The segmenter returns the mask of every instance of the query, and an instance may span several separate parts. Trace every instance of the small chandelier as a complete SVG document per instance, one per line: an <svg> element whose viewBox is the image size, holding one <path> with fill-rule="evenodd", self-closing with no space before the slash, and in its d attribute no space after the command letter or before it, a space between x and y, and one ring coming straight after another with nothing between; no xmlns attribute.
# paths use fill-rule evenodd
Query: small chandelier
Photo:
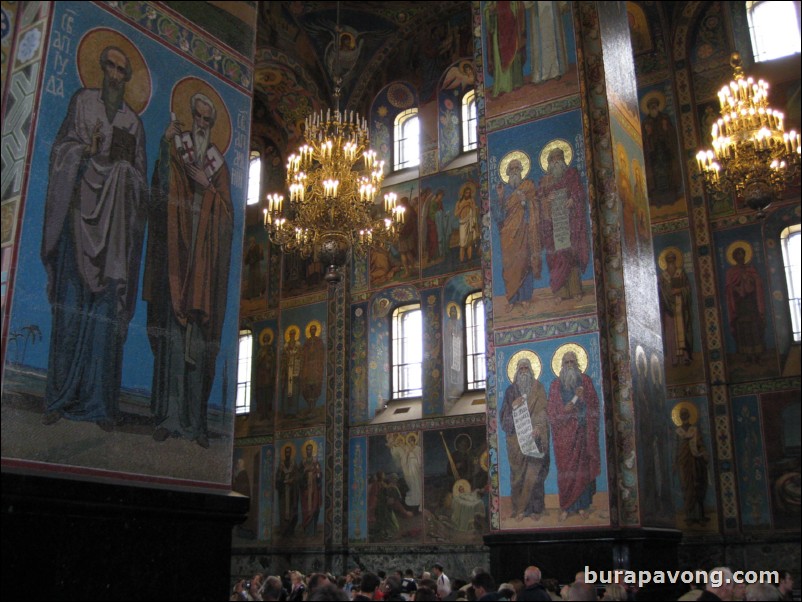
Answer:
<svg viewBox="0 0 802 602"><path fill-rule="evenodd" d="M305 119L304 144L288 158L286 183L289 190L289 208L285 207L283 194L267 194L267 207L264 211L264 225L272 241L286 253L297 253L304 257L314 256L326 265L325 280L333 285L341 280L340 268L345 265L350 251L362 257L369 248L386 247L397 240L400 227L404 222L405 208L396 204L397 198L393 193L385 195L383 207L373 203L384 175L384 161L377 161L377 153L369 148L369 133L367 122L353 111L339 111L341 76L335 79L335 109L312 114ZM339 72L340 25L338 2L337 15L335 72Z"/></svg>
<svg viewBox="0 0 802 602"><path fill-rule="evenodd" d="M701 150L696 157L708 193L718 198L733 192L761 217L765 216L765 210L799 174L800 158L800 138L795 131L785 132L783 126L783 114L768 106L768 83L762 80L755 82L751 77L745 78L739 53L732 53L730 64L734 71L734 78L718 92L721 116L713 126L711 131L713 150Z"/></svg>

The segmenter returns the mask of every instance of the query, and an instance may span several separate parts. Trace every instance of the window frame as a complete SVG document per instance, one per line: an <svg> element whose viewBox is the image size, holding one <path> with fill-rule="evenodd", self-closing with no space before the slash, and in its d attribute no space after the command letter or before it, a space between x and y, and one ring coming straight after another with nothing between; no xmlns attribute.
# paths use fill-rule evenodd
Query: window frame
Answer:
<svg viewBox="0 0 802 602"><path fill-rule="evenodd" d="M248 171L248 184L246 202L247 206L257 205L261 202L262 190L263 168L263 159L261 151L257 149L251 149L249 154ZM258 161L259 166L258 171L258 178L255 186L256 190L252 191L253 165Z"/></svg>
<svg viewBox="0 0 802 602"><path fill-rule="evenodd" d="M767 62L800 53L800 41L802 37L800 33L800 21L799 6L797 2L786 0L780 2L776 0L749 0L745 2L745 7L753 59L755 63ZM761 15L761 9L770 6L776 11L783 7L790 7L791 11L779 18L776 13L766 16L765 10ZM792 24L796 24L796 31L791 31ZM781 48L778 42L786 44ZM790 18L792 11L794 19Z"/></svg>
<svg viewBox="0 0 802 602"><path fill-rule="evenodd" d="M251 329L242 327L239 331L238 344L237 371L237 384L235 402L235 415L244 415L249 414L252 408L252 381L253 361L254 357L253 350L253 333ZM247 356L244 358L242 352L244 348L247 352Z"/></svg>
<svg viewBox="0 0 802 602"><path fill-rule="evenodd" d="M397 307L392 311L391 333L390 375L391 399L395 400L422 397L423 371L423 315L420 302ZM407 343L417 341L420 345L416 348L410 348ZM409 373L417 367L417 380L414 373ZM409 357L417 351L418 357ZM416 325L418 332L412 332ZM418 324L411 323L414 318Z"/></svg>
<svg viewBox="0 0 802 602"><path fill-rule="evenodd" d="M462 96L461 103L462 114L461 127L462 134L461 149L463 153L474 151L478 149L478 116L476 102L475 89L470 89Z"/></svg>
<svg viewBox="0 0 802 602"><path fill-rule="evenodd" d="M419 166L420 162L420 120L417 108L410 108L400 113L395 117L394 124L393 149L394 149L393 162L393 171L401 171ZM414 120L417 130L414 140L415 144L413 147L413 139L408 135L411 133L410 124ZM414 151L414 155L407 159L407 155Z"/></svg>
<svg viewBox="0 0 802 602"><path fill-rule="evenodd" d="M466 368L465 377L465 389L470 392L485 390L487 377L486 368L486 338L484 298L483 292L479 290L472 293L467 296L464 303L465 327L465 364Z"/></svg>
<svg viewBox="0 0 802 602"><path fill-rule="evenodd" d="M798 240L802 233L802 223L798 223L785 227L780 234L780 243L783 265L783 271L786 288L786 300L791 328L792 342L799 345L802 340L802 308L800 308L800 299L802 295L802 285L798 274L802 263L798 250L795 254L790 247L790 240L794 238ZM794 267L797 271L796 283L793 275Z"/></svg>

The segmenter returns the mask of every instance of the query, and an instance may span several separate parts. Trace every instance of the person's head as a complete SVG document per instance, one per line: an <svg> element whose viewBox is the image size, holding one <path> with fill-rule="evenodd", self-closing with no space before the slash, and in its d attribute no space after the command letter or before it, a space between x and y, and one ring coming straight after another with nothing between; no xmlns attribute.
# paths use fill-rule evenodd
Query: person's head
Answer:
<svg viewBox="0 0 802 602"><path fill-rule="evenodd" d="M381 582L379 576L374 573L368 572L362 574L360 586L360 591L365 594L372 596L375 591L379 586Z"/></svg>
<svg viewBox="0 0 802 602"><path fill-rule="evenodd" d="M277 602L281 597L283 585L280 579L276 576L269 576L266 580L262 595L263 600Z"/></svg>
<svg viewBox="0 0 802 602"><path fill-rule="evenodd" d="M314 573L308 577L308 586L310 591L331 583L328 578L324 573ZM308 446L307 453L310 453L308 448L312 446Z"/></svg>
<svg viewBox="0 0 802 602"><path fill-rule="evenodd" d="M653 97L647 101L647 111L651 117L656 117L660 110L660 102L657 97Z"/></svg>
<svg viewBox="0 0 802 602"><path fill-rule="evenodd" d="M612 601L626 601L628 598L627 593L624 587L619 584L614 584L605 585L605 593L602 599L605 601L609 600Z"/></svg>
<svg viewBox="0 0 802 602"><path fill-rule="evenodd" d="M572 601L584 601L595 602L598 598L595 589L592 585L577 581L568 587L567 600Z"/></svg>
<svg viewBox="0 0 802 602"><path fill-rule="evenodd" d="M530 360L527 358L521 358L516 365L516 370L514 379L514 383L522 394L528 394L533 386L535 379Z"/></svg>
<svg viewBox="0 0 802 602"><path fill-rule="evenodd" d="M743 247L737 247L733 250L732 255L734 260L737 264L741 264L745 263L746 251Z"/></svg>
<svg viewBox="0 0 802 602"><path fill-rule="evenodd" d="M443 572L443 568L442 564L438 563L434 563L432 566L432 573L435 577L439 577Z"/></svg>
<svg viewBox="0 0 802 602"><path fill-rule="evenodd" d="M708 578L705 590L716 595L723 600L731 600L733 592L733 575L732 570L728 567L714 567L708 574Z"/></svg>
<svg viewBox="0 0 802 602"><path fill-rule="evenodd" d="M500 597L509 600L513 601L517 599L517 593L514 587L509 583L502 583L498 588L498 593Z"/></svg>
<svg viewBox="0 0 802 602"><path fill-rule="evenodd" d="M542 575L540 569L536 566L530 566L525 569L524 578L524 582L527 587L536 585L541 582Z"/></svg>
<svg viewBox="0 0 802 602"><path fill-rule="evenodd" d="M125 84L132 78L132 70L130 62L126 54L119 47L113 46L108 46L101 52L100 59L100 66L103 73L103 97L105 102L119 105L122 101L125 91Z"/></svg>
<svg viewBox="0 0 802 602"><path fill-rule="evenodd" d="M506 174L509 180L509 184L513 187L517 187L521 183L522 179L523 167L521 161L518 159L512 159L508 164L506 170Z"/></svg>
<svg viewBox="0 0 802 602"><path fill-rule="evenodd" d="M488 572L481 572L472 577L471 584L476 593L477 599L488 593L495 592L497 589L494 579Z"/></svg>
<svg viewBox="0 0 802 602"><path fill-rule="evenodd" d="M433 588L423 586L419 586L413 594L415 602L434 602L438 599L435 591Z"/></svg>
<svg viewBox="0 0 802 602"><path fill-rule="evenodd" d="M314 448L312 444L307 444L305 449L307 458L312 458L314 454Z"/></svg>
<svg viewBox="0 0 802 602"><path fill-rule="evenodd" d="M402 592L401 581L401 576L394 574L389 576L384 580L383 589L384 597L387 599L395 599L401 597Z"/></svg>
<svg viewBox="0 0 802 602"><path fill-rule="evenodd" d="M196 149L196 155L199 160L203 158L210 143L210 131L214 124L216 119L216 109L211 99L200 93L196 93L191 98L190 104L193 118L192 134Z"/></svg>
<svg viewBox="0 0 802 602"><path fill-rule="evenodd" d="M575 574L574 584L575 583L584 583L585 581L585 575L584 571L580 571Z"/></svg>
<svg viewBox="0 0 802 602"><path fill-rule="evenodd" d="M236 466L236 472L240 472L244 470L245 470L245 459L241 457L237 459Z"/></svg>
<svg viewBox="0 0 802 602"><path fill-rule="evenodd" d="M454 319L457 319L458 317L457 309L456 305L452 305L449 310L449 316Z"/></svg>
<svg viewBox="0 0 802 602"><path fill-rule="evenodd" d="M304 577L303 574L298 571L290 571L290 578L293 589L303 585L303 581Z"/></svg>
<svg viewBox="0 0 802 602"><path fill-rule="evenodd" d="M462 191L462 198L464 199L471 198L473 193L471 186L465 186Z"/></svg>
<svg viewBox="0 0 802 602"><path fill-rule="evenodd" d="M779 588L767 583L757 583L746 586L745 599L750 602L755 601L777 601L782 599L783 594Z"/></svg>
<svg viewBox="0 0 802 602"><path fill-rule="evenodd" d="M688 409L686 408L681 408L679 415L682 423L687 425L690 421L690 413Z"/></svg>
<svg viewBox="0 0 802 602"><path fill-rule="evenodd" d="M347 593L333 584L327 581L326 583L315 588L311 588L307 600L312 602L321 601L348 601L349 597Z"/></svg>
<svg viewBox="0 0 802 602"><path fill-rule="evenodd" d="M780 592L784 595L792 592L794 585L794 580L792 574L787 570L781 569L777 571L778 575L778 583L777 587Z"/></svg>
<svg viewBox="0 0 802 602"><path fill-rule="evenodd" d="M669 266L677 264L676 263L676 255L673 251L666 254L666 262Z"/></svg>
<svg viewBox="0 0 802 602"><path fill-rule="evenodd" d="M575 352L571 351L567 351L563 356L560 374L560 379L563 389L572 391L581 384L582 377L582 373L579 367L577 356Z"/></svg>
<svg viewBox="0 0 802 602"><path fill-rule="evenodd" d="M548 170L548 174L557 179L561 179L567 168L563 149L556 147L550 151L547 158Z"/></svg>
<svg viewBox="0 0 802 602"><path fill-rule="evenodd" d="M285 462L287 462L291 461L292 455L292 449L289 445L284 448L284 458Z"/></svg>

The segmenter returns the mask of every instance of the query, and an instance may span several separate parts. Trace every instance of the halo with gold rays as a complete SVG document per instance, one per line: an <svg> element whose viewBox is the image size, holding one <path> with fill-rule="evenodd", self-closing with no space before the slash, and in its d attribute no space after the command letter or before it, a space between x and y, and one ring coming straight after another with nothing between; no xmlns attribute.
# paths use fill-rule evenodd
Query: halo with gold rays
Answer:
<svg viewBox="0 0 802 602"><path fill-rule="evenodd" d="M312 456L316 458L318 454L318 443L313 439L309 439L304 442L302 449L303 451L304 458L306 458L306 450L309 445L313 446L312 447Z"/></svg>
<svg viewBox="0 0 802 602"><path fill-rule="evenodd" d="M174 85L171 98L170 109L176 116L177 120L182 123L184 130L191 130L193 120L192 109L190 102L192 96L197 93L204 94L213 102L216 110L216 117L215 122L211 129L211 140L223 155L227 151L231 141L232 128L231 119L226 104L216 90L208 83L196 77L185 77Z"/></svg>
<svg viewBox="0 0 802 602"><path fill-rule="evenodd" d="M667 263L666 258L669 253L673 252L676 257L676 261L677 267L682 268L684 261L684 256L682 251L678 247L674 246L669 246L662 250L658 257L658 264L661 270L667 270Z"/></svg>
<svg viewBox="0 0 802 602"><path fill-rule="evenodd" d="M447 304L446 309L446 315L449 316L452 308L456 309L457 315L457 319L461 319L461 309L459 305L455 302L451 302Z"/></svg>
<svg viewBox="0 0 802 602"><path fill-rule="evenodd" d="M726 259L730 265L737 265L733 255L734 251L739 248L743 249L745 252L744 263L747 264L751 261L753 254L753 249L750 243L742 240L738 240L729 245L726 250Z"/></svg>
<svg viewBox="0 0 802 602"><path fill-rule="evenodd" d="M520 160L522 167L521 179L525 179L531 168L531 161L528 155L524 152L520 150L514 150L506 154L501 160L499 164L499 173L500 177L504 183L508 183L509 177L506 172L507 167L512 160Z"/></svg>
<svg viewBox="0 0 802 602"><path fill-rule="evenodd" d="M275 334L272 328L268 327L262 329L259 335L259 342L261 346L271 345L273 343Z"/></svg>
<svg viewBox="0 0 802 602"><path fill-rule="evenodd" d="M514 382L515 373L517 369L517 364L520 359L529 359L535 379L538 379L542 371L542 363L538 355L534 352L530 350L521 350L512 355L507 364L507 374L510 383Z"/></svg>
<svg viewBox="0 0 802 602"><path fill-rule="evenodd" d="M548 156L550 152L556 148L560 148L563 152L566 165L570 165L573 158L574 152L569 142L563 139L554 139L546 144L541 151L539 159L540 165L544 172L548 172Z"/></svg>
<svg viewBox="0 0 802 602"><path fill-rule="evenodd" d="M585 373L588 363L588 355L584 347L576 343L566 343L559 347L554 354L551 364L552 370L555 375L559 376L560 371L562 364L563 356L568 352L574 352L576 355L579 368L582 373Z"/></svg>
<svg viewBox="0 0 802 602"><path fill-rule="evenodd" d="M299 326L292 324L285 329L284 334L284 339L286 343L290 341L290 334L293 330L296 335L296 342L299 338L300 332Z"/></svg>
<svg viewBox="0 0 802 602"><path fill-rule="evenodd" d="M689 412L689 422L693 425L697 423L698 419L698 410L695 404L688 401L680 401L672 409L671 414L672 422L677 426L682 426L682 421L680 417L680 413L682 409L687 409Z"/></svg>
<svg viewBox="0 0 802 602"><path fill-rule="evenodd" d="M420 439L418 432L410 432L406 437L406 441L407 445L412 446L418 446Z"/></svg>
<svg viewBox="0 0 802 602"><path fill-rule="evenodd" d="M312 320L308 322L305 328L305 335L307 339L311 338L311 326L317 326L317 335L321 337L323 330L321 322L317 320Z"/></svg>
<svg viewBox="0 0 802 602"><path fill-rule="evenodd" d="M290 442L285 444L281 448L281 461L283 461L286 451L289 448L291 451L290 458L294 463L297 452L295 445Z"/></svg>
<svg viewBox="0 0 802 602"><path fill-rule="evenodd" d="M152 90L151 73L143 56L137 47L120 32L104 27L89 30L79 41L76 57L78 74L83 86L87 88L101 88L104 77L103 69L100 64L100 56L105 47L114 46L122 50L129 60L131 68L131 79L125 85L125 102L138 114L142 114L150 102Z"/></svg>

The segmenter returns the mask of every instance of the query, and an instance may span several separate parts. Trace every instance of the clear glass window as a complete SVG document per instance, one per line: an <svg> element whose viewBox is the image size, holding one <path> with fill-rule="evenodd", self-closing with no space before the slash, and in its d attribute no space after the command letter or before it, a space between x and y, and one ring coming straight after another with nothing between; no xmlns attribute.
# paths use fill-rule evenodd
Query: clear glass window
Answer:
<svg viewBox="0 0 802 602"><path fill-rule="evenodd" d="M800 298L802 294L802 277L800 264L802 263L800 256L802 252L800 241L802 227L799 223L783 229L780 236L784 262L790 314L794 342L800 342L801 336L801 324L802 320L800 304Z"/></svg>
<svg viewBox="0 0 802 602"><path fill-rule="evenodd" d="M755 62L760 62L800 53L801 40L800 35L800 21L796 2L775 0L769 1L746 1L747 14Z"/></svg>
<svg viewBox="0 0 802 602"><path fill-rule="evenodd" d="M419 165L420 152L419 143L419 126L418 113L417 109L409 109L399 114L395 120L395 153L394 168L396 171Z"/></svg>
<svg viewBox="0 0 802 602"><path fill-rule="evenodd" d="M463 153L477 148L477 110L474 90L470 90L462 97L462 127Z"/></svg>
<svg viewBox="0 0 802 602"><path fill-rule="evenodd" d="M485 315L482 291L478 291L469 295L465 300L466 332L466 344L467 386L468 390L480 390L486 388L485 332Z"/></svg>
<svg viewBox="0 0 802 602"><path fill-rule="evenodd" d="M422 314L419 303L400 307L394 310L392 322L392 394L393 399L399 399L422 396L422 370L423 348Z"/></svg>
<svg viewBox="0 0 802 602"><path fill-rule="evenodd" d="M261 187L261 176L262 166L261 153L258 151L251 151L249 163L248 189L247 198L247 205L254 205L260 203Z"/></svg>
<svg viewBox="0 0 802 602"><path fill-rule="evenodd" d="M253 336L250 330L240 330L239 336L238 357L237 386L237 392L235 410L236 414L245 414L250 413L251 401L252 359Z"/></svg>

